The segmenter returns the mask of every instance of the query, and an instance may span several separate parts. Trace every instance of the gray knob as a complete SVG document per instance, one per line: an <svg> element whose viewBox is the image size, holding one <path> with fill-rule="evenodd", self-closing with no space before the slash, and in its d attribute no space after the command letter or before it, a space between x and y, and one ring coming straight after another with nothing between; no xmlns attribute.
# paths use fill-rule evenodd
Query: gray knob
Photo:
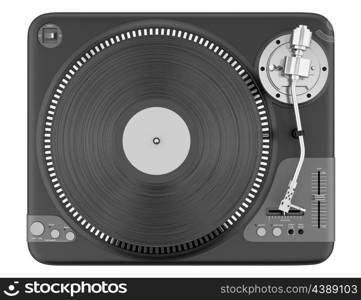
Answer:
<svg viewBox="0 0 361 300"><path fill-rule="evenodd" d="M282 232L281 228L277 227L275 227L272 232L275 237L279 237L282 233Z"/></svg>
<svg viewBox="0 0 361 300"><path fill-rule="evenodd" d="M51 237L55 239L59 238L60 234L59 230L55 229L53 229L50 234L51 234Z"/></svg>
<svg viewBox="0 0 361 300"><path fill-rule="evenodd" d="M71 241L75 239L75 234L72 232L70 231L66 233L66 239L69 241Z"/></svg>
<svg viewBox="0 0 361 300"><path fill-rule="evenodd" d="M265 236L266 234L266 229L263 227L259 227L257 230L257 235L261 237Z"/></svg>
<svg viewBox="0 0 361 300"><path fill-rule="evenodd" d="M40 222L37 221L37 222L32 223L30 227L30 231L32 235L37 236L39 236L43 234L45 230L45 229L44 225Z"/></svg>

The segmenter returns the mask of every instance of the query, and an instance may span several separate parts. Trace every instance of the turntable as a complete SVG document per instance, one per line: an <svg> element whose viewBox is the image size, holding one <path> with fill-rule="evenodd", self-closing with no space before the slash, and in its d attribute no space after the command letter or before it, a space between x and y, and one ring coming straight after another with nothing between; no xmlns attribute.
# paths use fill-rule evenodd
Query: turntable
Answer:
<svg viewBox="0 0 361 300"><path fill-rule="evenodd" d="M312 14L59 14L40 15L30 26L28 41L28 189L27 241L31 255L40 262L55 264L238 264L261 263L316 263L324 260L331 254L334 241L334 92L333 33L329 23L323 16Z"/></svg>

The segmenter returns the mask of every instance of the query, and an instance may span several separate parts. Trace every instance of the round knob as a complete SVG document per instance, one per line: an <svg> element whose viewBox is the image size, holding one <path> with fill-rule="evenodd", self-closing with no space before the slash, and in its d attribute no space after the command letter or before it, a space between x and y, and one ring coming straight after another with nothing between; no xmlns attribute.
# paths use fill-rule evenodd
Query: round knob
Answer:
<svg viewBox="0 0 361 300"><path fill-rule="evenodd" d="M75 239L75 234L72 232L70 231L66 233L66 239L69 241L71 241Z"/></svg>
<svg viewBox="0 0 361 300"><path fill-rule="evenodd" d="M39 236L43 234L45 230L45 229L44 225L40 222L37 221L37 222L32 223L30 227L30 231L32 235L37 236Z"/></svg>
<svg viewBox="0 0 361 300"><path fill-rule="evenodd" d="M257 235L261 237L265 236L266 234L266 229L263 227L259 227L257 230Z"/></svg>
<svg viewBox="0 0 361 300"><path fill-rule="evenodd" d="M53 229L50 234L51 234L51 237L55 239L59 238L60 234L59 230L55 229Z"/></svg>
<svg viewBox="0 0 361 300"><path fill-rule="evenodd" d="M279 237L282 233L282 232L281 228L277 227L275 227L272 232L274 236Z"/></svg>

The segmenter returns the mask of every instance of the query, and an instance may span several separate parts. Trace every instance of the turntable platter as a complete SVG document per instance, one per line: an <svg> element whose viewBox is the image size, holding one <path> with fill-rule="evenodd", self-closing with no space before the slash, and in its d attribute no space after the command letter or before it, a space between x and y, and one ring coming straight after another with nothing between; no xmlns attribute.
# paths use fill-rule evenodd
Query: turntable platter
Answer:
<svg viewBox="0 0 361 300"><path fill-rule="evenodd" d="M129 251L147 254L167 254L187 251L206 243L230 228L241 217L256 198L267 169L270 152L269 123L266 108L254 82L240 61L220 45L194 32L164 27L154 28L141 28L126 32L119 32L110 37L100 38L96 44L89 47L71 64L64 67L65 71L54 87L53 97L45 99L45 113L40 123L42 140L41 167L47 170L47 182L55 192L57 199L64 209L88 234L109 244Z"/></svg>

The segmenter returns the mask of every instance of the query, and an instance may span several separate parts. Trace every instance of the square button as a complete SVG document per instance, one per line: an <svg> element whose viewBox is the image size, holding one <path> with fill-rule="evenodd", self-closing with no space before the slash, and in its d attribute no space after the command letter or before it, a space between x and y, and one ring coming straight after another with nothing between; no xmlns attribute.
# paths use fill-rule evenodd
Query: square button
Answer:
<svg viewBox="0 0 361 300"><path fill-rule="evenodd" d="M44 28L43 31L43 42L56 42L58 38L57 29L55 28Z"/></svg>

